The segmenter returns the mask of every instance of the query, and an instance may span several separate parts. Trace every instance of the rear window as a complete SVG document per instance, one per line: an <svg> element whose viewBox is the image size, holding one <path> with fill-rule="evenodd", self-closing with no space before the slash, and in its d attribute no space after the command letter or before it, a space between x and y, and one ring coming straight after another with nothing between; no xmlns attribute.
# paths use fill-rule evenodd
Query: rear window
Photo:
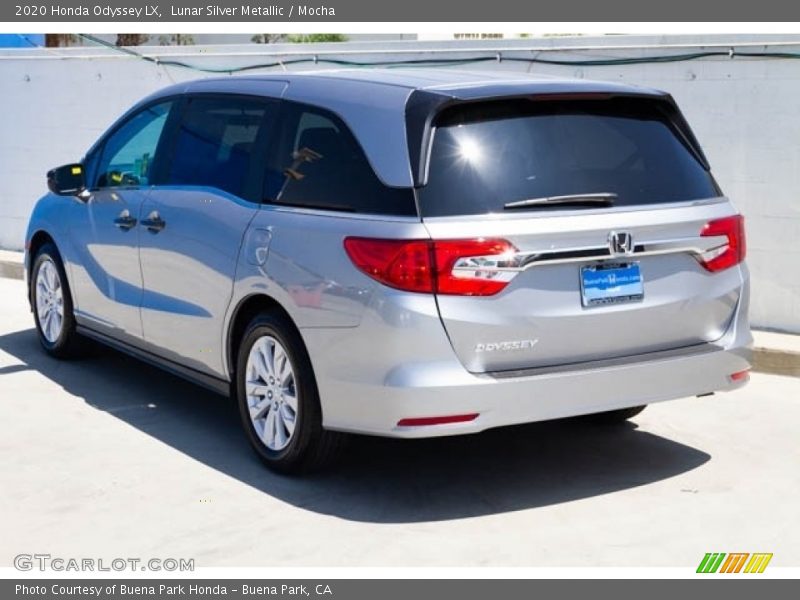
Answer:
<svg viewBox="0 0 800 600"><path fill-rule="evenodd" d="M427 183L418 193L423 216L447 216L508 212L504 204L530 199L581 194L615 193L614 206L650 204L693 200L720 195L713 179L668 117L653 101L637 98L616 98L600 100L538 101L519 100L474 104L445 110L437 120L432 142ZM548 207L538 206L522 210L540 210L564 209L564 205Z"/></svg>

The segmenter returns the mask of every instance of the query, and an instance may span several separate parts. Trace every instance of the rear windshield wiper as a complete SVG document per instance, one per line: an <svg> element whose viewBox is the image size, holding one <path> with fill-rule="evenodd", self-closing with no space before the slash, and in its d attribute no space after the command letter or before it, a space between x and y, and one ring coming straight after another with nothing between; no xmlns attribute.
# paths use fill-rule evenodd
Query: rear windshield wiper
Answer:
<svg viewBox="0 0 800 600"><path fill-rule="evenodd" d="M531 207L557 205L611 205L618 199L617 193L603 192L600 193L576 194L535 198L511 202L504 205L504 209L510 209Z"/></svg>

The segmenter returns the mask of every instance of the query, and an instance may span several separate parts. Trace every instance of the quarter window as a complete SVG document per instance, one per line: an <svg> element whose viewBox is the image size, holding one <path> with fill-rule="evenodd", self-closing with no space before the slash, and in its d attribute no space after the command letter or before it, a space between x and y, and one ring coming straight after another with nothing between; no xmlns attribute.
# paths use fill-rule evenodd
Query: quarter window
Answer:
<svg viewBox="0 0 800 600"><path fill-rule="evenodd" d="M268 170L265 182L266 201L276 204L339 211L404 216L417 216L415 201L411 188L392 188L385 185L378 179L356 139L341 119L326 111L285 101L282 115L283 129L274 164Z"/></svg>

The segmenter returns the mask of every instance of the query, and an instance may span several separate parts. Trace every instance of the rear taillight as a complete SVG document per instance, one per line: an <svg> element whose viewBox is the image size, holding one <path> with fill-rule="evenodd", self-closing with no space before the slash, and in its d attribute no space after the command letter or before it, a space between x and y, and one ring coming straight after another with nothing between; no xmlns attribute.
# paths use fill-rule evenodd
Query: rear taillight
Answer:
<svg viewBox="0 0 800 600"><path fill-rule="evenodd" d="M701 236L706 237L723 236L727 237L727 243L701 256L700 261L701 265L709 271L714 272L725 270L738 264L744 260L746 252L746 244L744 224L744 218L741 214L710 221L704 226L701 232Z"/></svg>
<svg viewBox="0 0 800 600"><path fill-rule="evenodd" d="M422 240L396 240L361 238L346 238L344 242L345 249L352 262L363 272L383 284L399 289L416 292L432 292L433 282L431 254L429 242Z"/></svg>
<svg viewBox="0 0 800 600"><path fill-rule="evenodd" d="M405 291L453 295L484 296L494 295L506 287L510 279L504 272L485 267L501 261L517 251L508 241L491 239L451 240L434 241L428 240L398 240L350 237L345 239L344 247L352 262L363 272L383 284Z"/></svg>
<svg viewBox="0 0 800 600"><path fill-rule="evenodd" d="M479 239L475 240L446 240L433 242L436 271L436 292L440 294L478 296L491 296L505 288L513 274L495 270L497 264L507 261L517 250L508 241L494 239Z"/></svg>
<svg viewBox="0 0 800 600"><path fill-rule="evenodd" d="M750 370L748 369L732 373L729 377L732 382L740 382L749 380L750 374Z"/></svg>

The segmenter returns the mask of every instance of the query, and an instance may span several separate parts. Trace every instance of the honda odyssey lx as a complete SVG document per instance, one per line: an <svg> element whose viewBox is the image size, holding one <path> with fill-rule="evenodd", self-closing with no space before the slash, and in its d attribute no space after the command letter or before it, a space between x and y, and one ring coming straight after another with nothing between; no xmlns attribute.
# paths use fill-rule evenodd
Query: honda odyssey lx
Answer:
<svg viewBox="0 0 800 600"><path fill-rule="evenodd" d="M737 388L746 383L749 367L748 283L743 219L717 185L703 151L671 96L659 91L613 83L551 79L502 73L420 70L359 70L204 79L175 85L146 98L121 117L78 162L48 172L49 193L36 204L26 237L26 268L31 306L42 347L56 357L69 357L86 338L99 341L236 399L248 440L267 465L286 472L310 469L332 458L348 432L409 438L473 433L500 426L600 412L606 421L628 419L649 403Z"/></svg>

